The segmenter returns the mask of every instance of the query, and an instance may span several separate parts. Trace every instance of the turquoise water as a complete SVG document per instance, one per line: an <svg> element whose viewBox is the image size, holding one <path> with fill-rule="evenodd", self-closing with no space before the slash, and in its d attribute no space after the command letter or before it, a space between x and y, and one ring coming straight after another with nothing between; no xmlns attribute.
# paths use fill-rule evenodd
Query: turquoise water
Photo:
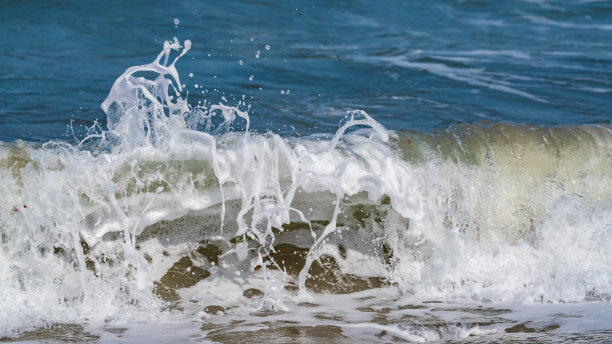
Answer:
<svg viewBox="0 0 612 344"><path fill-rule="evenodd" d="M485 121L545 124L576 124L609 122L612 118L610 103L612 88L612 5L606 1L455 1L403 2L362 0L346 2L321 2L181 1L177 2L113 1L96 2L64 1L29 2L5 1L0 4L0 59L4 67L0 69L0 140L45 141L54 138L70 139L73 133L65 128L72 120L78 128L106 118L99 107L115 79L127 66L147 63L164 40L175 37L192 39L194 47L189 57L180 61L179 70L193 102L205 99L217 103L223 95L232 106L244 95L252 109L253 129L290 135L334 132L345 111L360 108L392 130L445 128L456 123Z"/></svg>

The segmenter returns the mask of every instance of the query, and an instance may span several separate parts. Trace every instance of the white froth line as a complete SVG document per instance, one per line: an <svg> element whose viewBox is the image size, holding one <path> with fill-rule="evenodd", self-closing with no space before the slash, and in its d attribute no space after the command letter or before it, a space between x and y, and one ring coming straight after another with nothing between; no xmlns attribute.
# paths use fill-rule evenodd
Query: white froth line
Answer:
<svg viewBox="0 0 612 344"><path fill-rule="evenodd" d="M409 62L403 57L393 57L391 58L381 58L381 60L403 67L425 70L431 73L454 80L464 82L474 86L484 87L495 90L524 97L538 102L547 103L547 101L523 91L518 90L509 86L503 81L493 79L484 75L482 69L468 68L463 69L453 68L443 64L429 63Z"/></svg>
<svg viewBox="0 0 612 344"><path fill-rule="evenodd" d="M431 51L431 53L436 54L458 56L462 55L467 56L485 56L498 57L503 56L510 57L518 59L523 59L528 60L532 58L530 54L514 50L484 50L480 50L462 51Z"/></svg>
<svg viewBox="0 0 612 344"><path fill-rule="evenodd" d="M355 324L350 324L342 325L343 327L358 328L369 328L378 330L385 331L395 336L409 341L420 342L425 342L427 341L424 337L410 333L393 326L384 325L369 323L359 323Z"/></svg>
<svg viewBox="0 0 612 344"><path fill-rule="evenodd" d="M532 15L524 15L523 17L533 23L538 24L567 28L580 29L591 30L595 29L596 30L603 30L607 31L612 30L612 24L580 24L569 22L560 22L556 21L543 17Z"/></svg>

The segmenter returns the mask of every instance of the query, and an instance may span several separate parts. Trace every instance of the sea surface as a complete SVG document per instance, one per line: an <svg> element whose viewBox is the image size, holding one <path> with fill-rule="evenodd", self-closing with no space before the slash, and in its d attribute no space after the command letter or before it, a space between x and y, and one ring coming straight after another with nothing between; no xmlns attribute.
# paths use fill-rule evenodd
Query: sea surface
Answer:
<svg viewBox="0 0 612 344"><path fill-rule="evenodd" d="M612 336L612 1L571 1L283 1L74 1L0 1L0 342L78 342L363 343L414 342L505 343L608 343Z"/></svg>

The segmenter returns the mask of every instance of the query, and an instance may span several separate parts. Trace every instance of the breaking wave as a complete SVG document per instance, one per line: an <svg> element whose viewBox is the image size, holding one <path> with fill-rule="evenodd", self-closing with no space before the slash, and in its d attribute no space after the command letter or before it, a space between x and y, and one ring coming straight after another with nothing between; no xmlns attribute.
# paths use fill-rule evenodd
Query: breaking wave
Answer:
<svg viewBox="0 0 612 344"><path fill-rule="evenodd" d="M503 302L579 302L587 300L610 300L612 287L612 129L610 124L545 127L499 123L464 124L433 132L389 131L362 110L349 111L335 134L293 138L250 132L248 107L246 103L190 105L183 92L175 64L189 49L192 43L172 41L151 64L132 67L118 78L101 107L107 115L107 129L95 124L85 138L77 144L53 141L38 145L20 141L0 144L0 286L0 337L54 323L102 323L119 318L135 318L174 309L186 310L190 301L226 309L243 303L260 310L287 310L284 300L316 293L341 294L392 285L414 297ZM230 125L243 125L244 131L230 131Z"/></svg>

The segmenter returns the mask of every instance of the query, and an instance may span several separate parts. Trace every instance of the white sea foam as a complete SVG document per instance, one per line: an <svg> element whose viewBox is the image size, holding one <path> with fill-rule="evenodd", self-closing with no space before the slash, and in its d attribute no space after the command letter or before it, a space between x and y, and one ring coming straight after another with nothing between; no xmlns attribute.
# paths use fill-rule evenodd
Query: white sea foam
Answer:
<svg viewBox="0 0 612 344"><path fill-rule="evenodd" d="M168 41L154 63L130 68L117 80L102 106L108 115L108 130L92 134L77 146L51 141L38 148L22 142L0 147L0 225L2 237L0 273L0 336L9 336L54 323L83 323L93 330L116 324L133 324L127 334L140 338L139 323L171 323L218 316L202 313L202 305L217 305L229 321L250 312L268 310L290 312L303 300L316 300L323 296L307 292L309 268L324 255L334 257L340 273L354 276L383 278L397 286L388 288L416 300L439 299L460 302L532 303L609 302L612 291L612 257L608 249L612 243L612 183L610 179L612 134L609 126L588 126L553 129L505 126L470 126L438 134L389 132L364 111L350 111L334 136L316 136L299 139L249 133L250 120L245 104L191 107L183 97L175 62L189 50L190 42ZM344 314L347 331L372 329L410 340L437 340L496 330L448 325L443 335L424 327L374 324L362 314ZM307 248L305 268L295 277L272 268L280 262L265 262L278 242ZM178 274L188 277L205 270L211 275L170 291L180 309L168 310L168 301L156 295L164 278L181 258L191 263ZM479 84L488 80L475 70L466 75L432 64L410 64ZM207 241L219 248L218 262L196 251ZM228 132L230 123L241 120L244 132ZM242 293L254 287L262 294L249 300ZM304 293L291 293L284 288L292 282ZM142 72L154 72L153 80Z"/></svg>

